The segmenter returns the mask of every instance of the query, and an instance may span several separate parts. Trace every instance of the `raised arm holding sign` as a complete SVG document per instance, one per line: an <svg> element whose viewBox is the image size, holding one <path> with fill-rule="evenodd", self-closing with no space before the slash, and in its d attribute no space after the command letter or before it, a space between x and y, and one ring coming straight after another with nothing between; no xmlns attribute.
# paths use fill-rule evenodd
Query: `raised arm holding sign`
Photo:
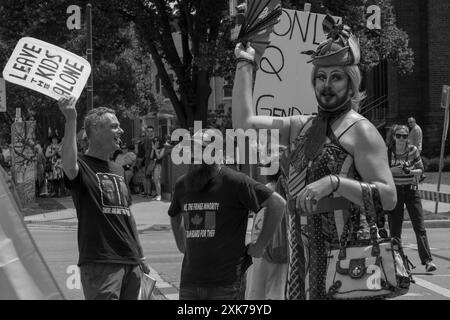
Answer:
<svg viewBox="0 0 450 320"><path fill-rule="evenodd" d="M5 80L31 89L39 92L57 100L63 96L72 96L78 99L86 83L91 71L91 66L86 60L66 50L40 40L29 37L26 37L19 40L12 54L3 71L3 76Z"/></svg>
<svg viewBox="0 0 450 320"><path fill-rule="evenodd" d="M392 210L396 203L396 189L389 169L385 143L375 126L358 112L360 102L365 95L359 91L361 80L361 74L358 66L360 54L357 40L347 26L339 25L329 17L332 24L326 39L313 52L312 56L305 60L312 62L311 71L296 74L304 80L296 82L297 78L285 78L292 89L286 93L286 97L290 97L309 86L315 100L310 102L303 96L299 96L296 102L300 105L305 105L310 111L318 105L318 116L299 115L288 117L263 116L254 111L254 104L258 86L262 85L256 75L255 94L252 94L253 74L253 63L246 61L254 59L255 51L249 46L238 45L235 50L235 54L238 59L233 90L232 108L233 112L233 127L238 128L280 129L280 143L290 148L289 163L287 203L287 211L289 223L290 259L287 293L287 299L327 299L324 285L326 276L327 255L326 248L338 243L345 224L352 224L352 230L364 230L367 226L360 223L358 210L338 210L311 217L302 223L298 216L302 212L308 214L316 211L320 200L332 197L341 196L350 201L356 206L363 206L363 199L361 181L370 182L372 190L377 190L381 199L381 204L385 210ZM296 28L307 25L312 20L313 14L301 14L288 21ZM286 51L293 57L292 65L301 68L302 58L299 50L292 47ZM265 93L279 94L276 86L271 85L259 90ZM307 243L303 243L302 230L305 223L311 240ZM309 253L309 269L305 270L305 251Z"/></svg>

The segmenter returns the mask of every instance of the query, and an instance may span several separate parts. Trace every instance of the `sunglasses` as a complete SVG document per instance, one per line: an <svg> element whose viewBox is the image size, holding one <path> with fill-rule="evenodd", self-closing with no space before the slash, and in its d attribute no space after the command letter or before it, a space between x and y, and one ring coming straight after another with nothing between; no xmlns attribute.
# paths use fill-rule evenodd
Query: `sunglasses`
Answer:
<svg viewBox="0 0 450 320"><path fill-rule="evenodd" d="M397 139L404 138L402 139L407 139L408 138L408 134L395 134L395 136Z"/></svg>

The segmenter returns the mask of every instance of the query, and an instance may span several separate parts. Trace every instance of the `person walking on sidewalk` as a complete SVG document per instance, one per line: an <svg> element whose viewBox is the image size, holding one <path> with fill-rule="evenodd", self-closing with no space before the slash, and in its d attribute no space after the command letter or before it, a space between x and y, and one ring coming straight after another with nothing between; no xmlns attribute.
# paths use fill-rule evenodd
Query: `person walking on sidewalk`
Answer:
<svg viewBox="0 0 450 320"><path fill-rule="evenodd" d="M181 272L180 289L179 296L181 300L213 300L217 299L230 300L243 300L245 291L243 287L245 273L251 262L251 257L261 258L266 246L280 223L285 202L281 196L260 183L239 172L227 167L214 163L208 165L206 159L194 159L196 164L189 165L187 174L178 179L174 188L174 195L168 213L171 218L171 224L177 247L184 255ZM268 209L261 232L256 242L245 246L245 240L249 211L257 212L264 207ZM199 131L194 137L194 142L201 144L205 148L204 144L195 141L202 141L201 137L196 139L203 132ZM208 140L204 135L203 141L211 141L210 136Z"/></svg>
<svg viewBox="0 0 450 320"><path fill-rule="evenodd" d="M408 119L408 125L410 129L409 136L408 134L408 139L411 145L414 145L418 150L419 154L423 153L422 152L422 130L419 125L417 125L415 118L411 117L409 118Z"/></svg>
<svg viewBox="0 0 450 320"><path fill-rule="evenodd" d="M150 126L146 128L146 135L144 139L144 151L145 149L144 164L145 168L144 169L144 190L143 195L150 197L152 196L152 178L153 170L155 166L155 161L152 157L153 151L153 140L155 136L154 133L154 127Z"/></svg>
<svg viewBox="0 0 450 320"><path fill-rule="evenodd" d="M157 201L161 201L161 197L162 193L161 188L161 176L163 159L165 155L165 148L163 139L159 137L154 137L152 145L152 153L151 158L155 163L152 175L156 190L156 196L152 199Z"/></svg>
<svg viewBox="0 0 450 320"><path fill-rule="evenodd" d="M405 204L411 220L416 237L419 255L421 262L425 267L427 272L432 272L436 270L436 266L433 262L426 231L424 223L424 215L421 200L418 191L418 179L423 172L423 165L418 148L408 142L408 137L409 131L407 126L401 125L395 125L392 130L393 137L392 142L388 149L388 154L390 165L397 191L397 204L394 210L388 212L388 219L391 237L401 240L402 227L404 216L404 210Z"/></svg>
<svg viewBox="0 0 450 320"><path fill-rule="evenodd" d="M141 270L146 273L150 272L144 261L143 251L138 236L135 220L130 210L131 198L130 193L125 181L123 168L112 162L108 161L109 157L120 145L120 137L123 132L115 114L114 110L102 107L90 110L84 119L84 126L89 144L88 149L84 155L77 155L76 134L76 125L77 113L75 108L76 100L72 97L64 97L59 100L59 107L65 118L65 137L62 147L62 164L66 186L71 190L72 198L76 209L78 221L78 240L80 273L84 296L88 300L96 299L101 300L134 300L138 298L141 278Z"/></svg>

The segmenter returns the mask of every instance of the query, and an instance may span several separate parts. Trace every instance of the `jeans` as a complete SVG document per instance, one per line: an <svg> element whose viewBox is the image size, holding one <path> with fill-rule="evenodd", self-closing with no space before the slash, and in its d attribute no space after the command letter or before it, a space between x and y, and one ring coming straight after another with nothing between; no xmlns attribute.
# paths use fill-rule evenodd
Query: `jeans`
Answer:
<svg viewBox="0 0 450 320"><path fill-rule="evenodd" d="M402 228L404 213L404 206L406 206L416 237L419 255L422 264L424 265L428 262L432 261L432 258L424 223L424 216L420 197L418 191L416 190L410 185L400 186L402 185L396 185L397 193L397 204L394 210L388 212L388 218L390 233L391 237L395 237L401 239Z"/></svg>
<svg viewBox="0 0 450 320"><path fill-rule="evenodd" d="M140 288L140 280L141 275L139 265L108 263L88 263L80 266L80 273L84 296L86 300L137 300Z"/></svg>
<svg viewBox="0 0 450 320"><path fill-rule="evenodd" d="M245 292L242 287L242 282L243 281L239 280L234 283L235 284L222 286L212 287L200 287L188 285L180 285L179 298L181 300L244 300L244 296Z"/></svg>

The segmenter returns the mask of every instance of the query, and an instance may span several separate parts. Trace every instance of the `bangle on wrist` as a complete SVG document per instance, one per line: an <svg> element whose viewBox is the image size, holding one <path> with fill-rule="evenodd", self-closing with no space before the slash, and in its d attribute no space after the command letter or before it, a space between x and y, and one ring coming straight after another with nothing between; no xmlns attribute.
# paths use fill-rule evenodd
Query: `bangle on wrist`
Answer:
<svg viewBox="0 0 450 320"><path fill-rule="evenodd" d="M335 191L336 193L340 186L340 179L338 175L332 174L334 175L330 175L331 182L332 180L331 176L337 177L336 178L337 182L335 186L333 182L332 181L333 190L333 194Z"/></svg>

